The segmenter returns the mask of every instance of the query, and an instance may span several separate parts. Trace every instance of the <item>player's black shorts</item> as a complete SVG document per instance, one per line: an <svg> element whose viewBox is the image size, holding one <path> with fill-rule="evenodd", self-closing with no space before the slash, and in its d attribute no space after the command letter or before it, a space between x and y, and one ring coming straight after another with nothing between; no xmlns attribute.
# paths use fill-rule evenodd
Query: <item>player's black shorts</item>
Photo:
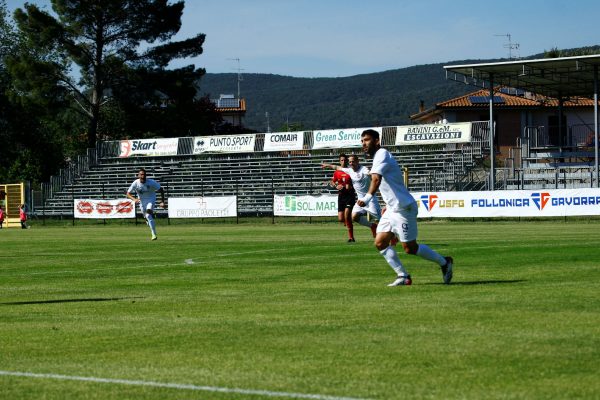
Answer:
<svg viewBox="0 0 600 400"><path fill-rule="evenodd" d="M356 202L356 195L354 191L351 191L347 192L340 192L338 195L338 212L342 212L349 207L351 210Z"/></svg>

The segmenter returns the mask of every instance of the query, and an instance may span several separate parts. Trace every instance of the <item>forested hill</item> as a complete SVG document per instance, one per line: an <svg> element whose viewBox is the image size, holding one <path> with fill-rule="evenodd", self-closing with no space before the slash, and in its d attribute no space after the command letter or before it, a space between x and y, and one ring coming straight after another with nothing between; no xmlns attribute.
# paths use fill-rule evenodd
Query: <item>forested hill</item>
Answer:
<svg viewBox="0 0 600 400"><path fill-rule="evenodd" d="M267 128L267 111L269 116L269 125L272 131L281 130L287 123L296 125L301 124L303 129L318 129L381 126L408 124L410 115L418 112L420 101L423 100L427 109L436 103L477 89L446 79L444 65L464 63L462 62L451 63L423 65L389 71L338 78L300 78L268 74L244 74L241 84L241 96L247 99L246 127L264 133ZM235 94L237 90L237 73L214 74L208 73L201 79L200 92L217 99L220 94ZM465 62L484 62L470 60Z"/></svg>

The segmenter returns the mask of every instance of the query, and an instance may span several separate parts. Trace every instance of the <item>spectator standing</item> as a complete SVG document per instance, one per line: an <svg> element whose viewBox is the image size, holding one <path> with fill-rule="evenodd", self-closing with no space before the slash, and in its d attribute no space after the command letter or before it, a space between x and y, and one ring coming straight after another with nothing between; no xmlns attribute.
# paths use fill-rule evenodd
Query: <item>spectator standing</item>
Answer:
<svg viewBox="0 0 600 400"><path fill-rule="evenodd" d="M21 227L23 229L27 229L28 227L26 223L27 219L27 214L25 210L25 204L21 204L19 208L19 215Z"/></svg>

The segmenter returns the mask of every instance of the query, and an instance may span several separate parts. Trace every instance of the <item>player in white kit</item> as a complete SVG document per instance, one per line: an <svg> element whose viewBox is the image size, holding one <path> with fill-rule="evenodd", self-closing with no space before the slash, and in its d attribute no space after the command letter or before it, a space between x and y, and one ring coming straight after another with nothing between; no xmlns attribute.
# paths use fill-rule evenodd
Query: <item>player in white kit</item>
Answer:
<svg viewBox="0 0 600 400"><path fill-rule="evenodd" d="M351 178L354 189L358 198L364 197L367 193L371 183L370 171L367 167L360 165L359 158L357 155L349 155L349 167L344 167L336 165L323 163L321 167L342 171L348 174ZM374 238L376 234L377 223L370 221L381 219L381 208L376 198L365 206L354 205L352 211L352 220L362 225L370 228Z"/></svg>
<svg viewBox="0 0 600 400"><path fill-rule="evenodd" d="M141 211L147 221L152 233L151 240L157 240L155 221L154 218L154 205L156 201L156 192L161 193L161 202L159 205L163 208L165 208L165 202L164 191L160 184L154 180L146 177L146 169L140 168L138 172L138 178L132 183L127 192L127 197L134 201L135 203L140 205ZM133 197L135 193L137 197Z"/></svg>
<svg viewBox="0 0 600 400"><path fill-rule="evenodd" d="M371 170L371 184L367 193L362 197L358 199L357 204L364 207L371 202L376 200L375 194L379 189L386 205L386 210L379 222L375 242L376 247L397 275L397 279L387 286L412 285L412 279L400 261L394 247L390 245L390 241L397 235L406 254L416 255L438 264L441 268L444 284L450 284L453 272L453 259L439 254L426 245L417 243L417 203L404 185L402 171L395 159L386 149L381 148L379 135L377 131L370 129L364 131L361 136L363 150L373 158L373 164Z"/></svg>

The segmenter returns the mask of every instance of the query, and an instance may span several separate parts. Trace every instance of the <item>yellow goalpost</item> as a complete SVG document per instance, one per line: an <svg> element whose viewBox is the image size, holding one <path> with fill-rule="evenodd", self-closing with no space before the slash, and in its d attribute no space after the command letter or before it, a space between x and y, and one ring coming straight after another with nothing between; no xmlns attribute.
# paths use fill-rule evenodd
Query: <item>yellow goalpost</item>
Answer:
<svg viewBox="0 0 600 400"><path fill-rule="evenodd" d="M25 190L24 183L17 184L0 184L0 205L5 213L5 218L3 227L20 228L19 209L20 205L25 203Z"/></svg>

